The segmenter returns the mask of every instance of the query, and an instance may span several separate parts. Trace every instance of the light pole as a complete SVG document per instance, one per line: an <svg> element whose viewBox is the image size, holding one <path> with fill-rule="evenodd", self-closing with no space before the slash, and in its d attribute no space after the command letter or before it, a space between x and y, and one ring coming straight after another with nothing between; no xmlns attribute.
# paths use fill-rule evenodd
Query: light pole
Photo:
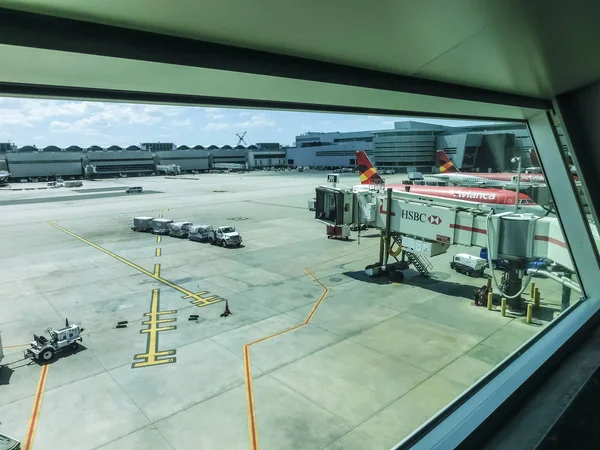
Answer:
<svg viewBox="0 0 600 450"><path fill-rule="evenodd" d="M513 164L516 162L518 163L517 176L516 196L515 201L515 213L518 213L519 199L520 188L521 170L521 157L514 157L510 160Z"/></svg>

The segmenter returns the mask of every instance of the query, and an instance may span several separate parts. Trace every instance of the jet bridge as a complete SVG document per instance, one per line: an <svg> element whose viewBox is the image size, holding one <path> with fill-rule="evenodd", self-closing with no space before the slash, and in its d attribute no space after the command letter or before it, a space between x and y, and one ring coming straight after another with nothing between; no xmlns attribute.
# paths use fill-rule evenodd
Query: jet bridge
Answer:
<svg viewBox="0 0 600 450"><path fill-rule="evenodd" d="M451 245L487 247L490 266L492 260L501 259L508 262L503 268L502 284L496 285L514 307L520 305L520 296L532 275L527 276L525 286L523 282L530 261L540 258L550 259L571 273L574 269L558 220L552 216L542 218L529 214L504 213L496 214L473 203L427 196L381 188L357 191L347 188L322 187L316 188L315 218L329 225L349 225L360 229L365 226L379 229L382 234L379 262L366 268L368 275L391 270L400 282L404 276L395 274L412 265L424 275L429 275L427 258L445 253ZM390 255L396 259L398 263L388 264ZM396 243L396 250L391 250Z"/></svg>

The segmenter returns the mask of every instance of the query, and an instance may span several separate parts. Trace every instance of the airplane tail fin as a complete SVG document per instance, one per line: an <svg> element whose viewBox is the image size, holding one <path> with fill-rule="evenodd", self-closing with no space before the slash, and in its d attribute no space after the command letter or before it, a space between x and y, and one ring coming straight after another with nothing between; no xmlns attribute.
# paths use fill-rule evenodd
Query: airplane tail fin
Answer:
<svg viewBox="0 0 600 450"><path fill-rule="evenodd" d="M438 150L436 153L436 162L439 167L440 173L451 172L460 172L454 165L453 163L447 155L443 150Z"/></svg>
<svg viewBox="0 0 600 450"><path fill-rule="evenodd" d="M377 170L372 164L366 153L363 151L356 151L356 161L357 167L359 171L361 184L371 184L383 181Z"/></svg>

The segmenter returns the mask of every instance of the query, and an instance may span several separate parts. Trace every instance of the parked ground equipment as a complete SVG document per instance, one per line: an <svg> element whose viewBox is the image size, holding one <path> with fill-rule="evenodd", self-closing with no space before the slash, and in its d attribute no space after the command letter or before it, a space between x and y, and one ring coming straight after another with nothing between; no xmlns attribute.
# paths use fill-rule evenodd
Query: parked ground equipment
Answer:
<svg viewBox="0 0 600 450"><path fill-rule="evenodd" d="M454 255L452 262L450 263L450 267L457 272L465 274L469 276L483 276L484 271L487 265L486 259L464 253Z"/></svg>
<svg viewBox="0 0 600 450"><path fill-rule="evenodd" d="M152 222L153 233L155 234L162 235L168 235L170 230L169 225L174 221L170 219L159 218L157 219L153 219Z"/></svg>
<svg viewBox="0 0 600 450"><path fill-rule="evenodd" d="M67 318L64 328L55 330L48 328L44 331L49 334L49 339L42 335L39 336L34 334L34 341L30 342L29 347L24 350L24 356L36 360L48 361L52 359L55 354L60 352L67 348L76 349L82 340L81 333L85 330L76 324L70 325Z"/></svg>
<svg viewBox="0 0 600 450"><path fill-rule="evenodd" d="M189 230L189 226L194 225L190 222L174 222L169 224L169 236L174 237L180 238L184 238L184 239L188 237Z"/></svg>
<svg viewBox="0 0 600 450"><path fill-rule="evenodd" d="M474 291L474 305L477 306L485 306L487 305L487 301L489 290L486 284L480 288L476 288Z"/></svg>
<svg viewBox="0 0 600 450"><path fill-rule="evenodd" d="M20 444L22 444L17 440L6 435L0 433L0 449L5 450L20 450L21 448Z"/></svg>
<svg viewBox="0 0 600 450"><path fill-rule="evenodd" d="M327 225L327 235L328 239L341 239L348 240L350 235L350 226L346 225Z"/></svg>
<svg viewBox="0 0 600 450"><path fill-rule="evenodd" d="M133 220L133 225L132 230L140 232L153 232L154 229L153 224L154 217L135 217Z"/></svg>
<svg viewBox="0 0 600 450"><path fill-rule="evenodd" d="M188 228L188 239L193 241L202 242L207 242L209 238L209 235L212 229L211 225L190 225Z"/></svg>
<svg viewBox="0 0 600 450"><path fill-rule="evenodd" d="M218 228L209 230L209 242L213 245L221 245L222 247L233 246L237 246L241 245L242 241L242 237L237 233L234 227L228 226L216 227Z"/></svg>

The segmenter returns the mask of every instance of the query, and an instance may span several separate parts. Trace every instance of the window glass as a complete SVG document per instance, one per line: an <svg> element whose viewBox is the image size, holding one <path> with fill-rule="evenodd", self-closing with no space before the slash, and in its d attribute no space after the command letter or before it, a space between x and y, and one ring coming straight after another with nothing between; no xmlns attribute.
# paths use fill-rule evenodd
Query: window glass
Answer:
<svg viewBox="0 0 600 450"><path fill-rule="evenodd" d="M11 117L0 151L0 213L3 236L0 258L0 326L5 363L16 372L0 389L3 434L15 435L27 429L42 373L48 373L48 389L55 388L53 374L70 367L70 377L60 387L62 404L82 404L91 420L103 422L103 434L85 436L90 449L118 440L123 448L132 445L131 430L122 424L152 420L160 431L160 448L197 448L200 435L205 448L389 449L452 401L582 298L562 226L525 124L389 117L6 98L0 102L1 117ZM66 319L84 327L82 352L57 349L49 366L20 362L32 334L62 328ZM81 428L58 426L49 411L35 416L36 446L59 447L81 441ZM208 225L238 233L231 239L200 231ZM56 407L49 395L40 397L42 409ZM125 195L135 185L145 195ZM99 391L106 409L96 409ZM186 427L195 433L172 432ZM139 440L149 439L140 429Z"/></svg>

